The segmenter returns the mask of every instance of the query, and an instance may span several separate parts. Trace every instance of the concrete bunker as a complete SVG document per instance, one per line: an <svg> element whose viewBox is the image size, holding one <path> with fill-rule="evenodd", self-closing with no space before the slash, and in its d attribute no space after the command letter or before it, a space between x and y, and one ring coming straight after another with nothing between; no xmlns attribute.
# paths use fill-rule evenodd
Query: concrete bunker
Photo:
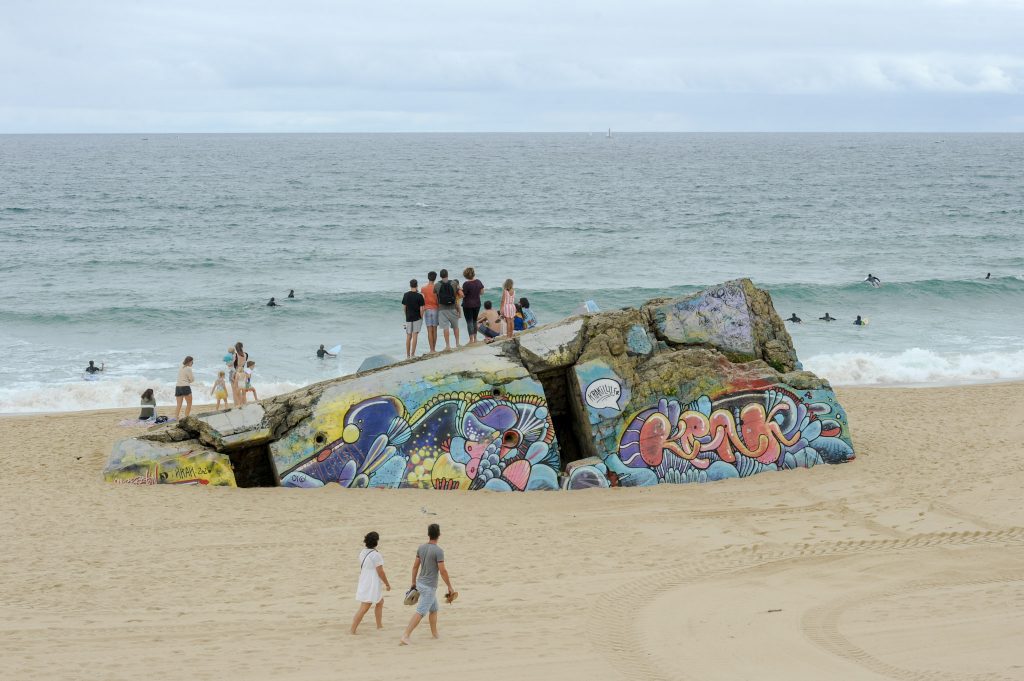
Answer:
<svg viewBox="0 0 1024 681"><path fill-rule="evenodd" d="M327 381L236 410L201 415L118 444L105 473L109 479L132 476L119 470L162 457L202 456L222 461L232 473L201 484L302 487L410 487L452 490L528 491L708 481L853 459L853 449L846 416L827 382L799 368L792 342L767 293L739 279L682 298L651 301L640 307L575 317L520 334L513 339L420 358Z"/></svg>

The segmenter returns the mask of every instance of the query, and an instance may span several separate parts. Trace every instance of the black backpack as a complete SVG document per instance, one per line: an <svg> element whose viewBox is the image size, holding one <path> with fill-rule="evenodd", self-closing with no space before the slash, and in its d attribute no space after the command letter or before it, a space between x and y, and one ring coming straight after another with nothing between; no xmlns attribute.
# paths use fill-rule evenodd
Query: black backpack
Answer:
<svg viewBox="0 0 1024 681"><path fill-rule="evenodd" d="M456 292L453 282L449 280L446 282L441 282L438 292L438 301L440 305L450 306L456 304Z"/></svg>

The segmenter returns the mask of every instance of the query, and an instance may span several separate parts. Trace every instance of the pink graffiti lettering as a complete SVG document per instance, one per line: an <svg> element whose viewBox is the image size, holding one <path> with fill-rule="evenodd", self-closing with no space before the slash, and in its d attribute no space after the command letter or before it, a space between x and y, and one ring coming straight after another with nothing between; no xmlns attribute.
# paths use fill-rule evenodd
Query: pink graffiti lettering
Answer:
<svg viewBox="0 0 1024 681"><path fill-rule="evenodd" d="M661 413L653 413L640 428L639 445L642 458L650 466L659 466L666 450L690 462L697 468L706 468L711 461L696 458L700 452L715 451L724 462L735 463L737 453L765 464L775 463L781 455L783 445L792 446L800 440L802 434L798 431L788 438L782 432L774 417L781 411L788 409L788 405L780 403L767 412L762 404L752 403L741 408L739 426L732 412L725 409L714 410L709 417L698 411L685 411L680 416L673 435L673 429L668 417Z"/></svg>

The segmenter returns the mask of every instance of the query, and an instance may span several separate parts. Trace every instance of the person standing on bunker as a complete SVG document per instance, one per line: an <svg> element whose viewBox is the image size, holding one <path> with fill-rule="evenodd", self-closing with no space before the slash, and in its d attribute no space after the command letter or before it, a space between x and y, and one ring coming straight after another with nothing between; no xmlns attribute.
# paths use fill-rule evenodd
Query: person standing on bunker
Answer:
<svg viewBox="0 0 1024 681"><path fill-rule="evenodd" d="M360 573L356 595L356 600L361 604L354 615L349 634L356 635L358 627L370 607L374 607L376 626L378 630L382 629L383 601L383 590L391 591L391 587L383 567L384 561L382 556L377 549L379 534L372 530L364 538L365 548L359 553Z"/></svg>
<svg viewBox="0 0 1024 681"><path fill-rule="evenodd" d="M400 640L400 645L409 645L411 635L424 616L427 616L433 639L438 639L437 619L438 607L436 593L439 574L448 588L445 600L451 604L459 595L453 588L445 563L444 551L437 543L440 536L439 524L428 525L428 542L418 548L412 571L413 588L419 593L416 609Z"/></svg>
<svg viewBox="0 0 1024 681"><path fill-rule="evenodd" d="M427 338L429 346L429 351L432 353L436 352L437 333L439 321L439 307L435 291L435 287L437 276L437 272L431 271L428 274L428 282L426 286L422 287L421 294L424 298L425 302L423 313L423 320L427 330Z"/></svg>
<svg viewBox="0 0 1024 681"><path fill-rule="evenodd" d="M441 280L434 285L434 289L438 306L438 317L439 327L443 332L446 350L451 349L449 329L454 333L455 348L460 347L459 313L457 305L459 290L455 282L448 279L448 272L445 268L439 272Z"/></svg>
<svg viewBox="0 0 1024 681"><path fill-rule="evenodd" d="M507 338L513 338L514 320L516 315L514 283L512 279L506 279L503 287L501 304L500 309L500 314L506 326L505 327Z"/></svg>

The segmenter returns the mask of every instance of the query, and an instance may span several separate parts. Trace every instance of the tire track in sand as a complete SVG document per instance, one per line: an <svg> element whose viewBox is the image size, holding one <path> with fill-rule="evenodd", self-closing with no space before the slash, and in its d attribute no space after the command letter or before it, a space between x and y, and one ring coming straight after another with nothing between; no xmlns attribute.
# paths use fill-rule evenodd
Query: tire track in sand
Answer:
<svg viewBox="0 0 1024 681"><path fill-rule="evenodd" d="M757 544L713 554L700 561L690 561L671 570L649 573L642 583L634 581L611 590L595 600L591 610L592 625L589 629L590 643L606 657L625 679L664 681L678 681L688 677L684 668L663 669L648 651L646 644L637 631L636 613L661 594L714 573L719 575L774 563L820 557L834 557L946 547L958 547L991 544L1004 545L1024 543L1024 527L1013 527L1000 530L927 533L901 539L851 540L810 544L804 543L780 547ZM621 604L630 604L629 610L623 611Z"/></svg>
<svg viewBox="0 0 1024 681"><path fill-rule="evenodd" d="M932 588L955 586L980 586L1018 582L1024 580L1024 571L1005 575L959 580L911 581L885 589L848 595L807 611L801 619L801 632L819 647L836 656L853 662L877 674L901 681L1015 681L1011 677L996 673L981 673L975 674L959 672L931 671L917 671L901 668L878 659L848 639L839 631L839 621L844 612L855 606L868 602L890 598Z"/></svg>

